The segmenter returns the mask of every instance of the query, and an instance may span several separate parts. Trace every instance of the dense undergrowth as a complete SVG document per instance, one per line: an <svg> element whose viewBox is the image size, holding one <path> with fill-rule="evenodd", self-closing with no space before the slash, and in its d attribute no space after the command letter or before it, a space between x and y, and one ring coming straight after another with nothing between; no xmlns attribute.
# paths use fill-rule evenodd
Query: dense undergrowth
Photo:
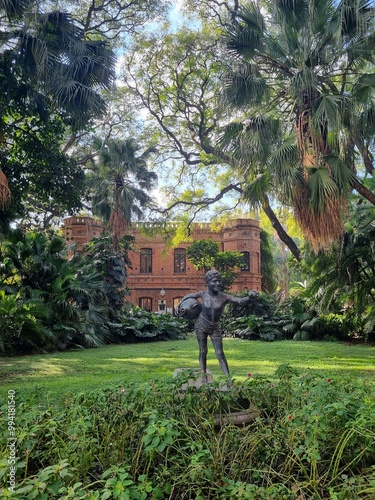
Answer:
<svg viewBox="0 0 375 500"><path fill-rule="evenodd" d="M154 380L145 385L134 385L67 395L59 402L49 404L36 395L16 398L16 439L15 490L9 489L9 453L7 428L2 428L1 498L44 499L201 499L318 500L375 499L375 399L371 385L355 383L347 379L328 379L309 372L297 374L288 365L279 366L274 379L249 375L244 383L236 383L227 391L220 390L218 385L210 384L197 389L192 387L182 391L181 387L191 375L187 372L177 379L162 381ZM236 426L230 423L219 426L215 417L254 407L258 410L256 420L250 425ZM1 419L6 420L6 405L1 408Z"/></svg>

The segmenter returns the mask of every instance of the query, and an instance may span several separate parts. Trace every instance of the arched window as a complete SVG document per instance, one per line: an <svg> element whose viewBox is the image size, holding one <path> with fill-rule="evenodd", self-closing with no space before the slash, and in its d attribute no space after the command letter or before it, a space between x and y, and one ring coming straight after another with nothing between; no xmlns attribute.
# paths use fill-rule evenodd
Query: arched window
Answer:
<svg viewBox="0 0 375 500"><path fill-rule="evenodd" d="M144 274L148 274L152 273L152 249L148 248L142 248L140 251L140 273Z"/></svg>
<svg viewBox="0 0 375 500"><path fill-rule="evenodd" d="M256 273L260 273L260 254L257 252L255 252L255 271Z"/></svg>
<svg viewBox="0 0 375 500"><path fill-rule="evenodd" d="M139 306L149 312L153 311L152 310L152 298L146 297L142 297L144 298L139 298Z"/></svg>
<svg viewBox="0 0 375 500"><path fill-rule="evenodd" d="M250 270L250 253L246 251L242 252L244 264L243 263L243 267L241 267L241 271L245 272L249 272Z"/></svg>
<svg viewBox="0 0 375 500"><path fill-rule="evenodd" d="M174 273L186 273L186 249L182 248L176 248L174 251Z"/></svg>

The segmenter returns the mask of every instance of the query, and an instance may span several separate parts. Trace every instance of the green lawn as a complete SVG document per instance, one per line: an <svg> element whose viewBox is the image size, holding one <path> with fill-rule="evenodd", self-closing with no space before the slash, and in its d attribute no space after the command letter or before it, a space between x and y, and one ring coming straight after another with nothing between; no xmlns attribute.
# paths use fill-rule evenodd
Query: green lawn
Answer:
<svg viewBox="0 0 375 500"><path fill-rule="evenodd" d="M168 378L172 376L175 369L180 367L193 368L198 367L198 347L195 339L192 335L188 340L184 340L139 344L113 345L97 349L78 350L44 355L37 355L9 358L0 358L0 396L4 397L8 390L33 392L54 398L71 391L88 390L116 385L124 386L133 382L144 382L157 378ZM280 364L288 364L302 372L312 370L318 371L330 378L340 375L362 379L366 383L375 384L375 347L363 345L317 342L279 341L270 343L224 338L224 346L232 377L238 380L244 380L250 373L271 376ZM208 356L208 367L213 373L215 379L220 380L222 375L211 344Z"/></svg>

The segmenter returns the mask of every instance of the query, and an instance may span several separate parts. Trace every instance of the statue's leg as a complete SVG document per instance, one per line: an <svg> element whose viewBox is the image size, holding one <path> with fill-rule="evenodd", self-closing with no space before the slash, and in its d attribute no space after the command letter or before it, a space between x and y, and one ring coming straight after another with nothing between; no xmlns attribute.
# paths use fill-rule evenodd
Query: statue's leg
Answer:
<svg viewBox="0 0 375 500"><path fill-rule="evenodd" d="M229 378L229 369L228 365L223 349L223 342L221 336L220 337L216 337L211 339L214 347L215 353L219 362L221 368L224 374Z"/></svg>
<svg viewBox="0 0 375 500"><path fill-rule="evenodd" d="M206 376L207 368L207 355L208 351L207 340L207 335L203 335L201 333L198 337L199 351L199 360L200 368L202 375L202 379L205 383L207 380L207 374Z"/></svg>

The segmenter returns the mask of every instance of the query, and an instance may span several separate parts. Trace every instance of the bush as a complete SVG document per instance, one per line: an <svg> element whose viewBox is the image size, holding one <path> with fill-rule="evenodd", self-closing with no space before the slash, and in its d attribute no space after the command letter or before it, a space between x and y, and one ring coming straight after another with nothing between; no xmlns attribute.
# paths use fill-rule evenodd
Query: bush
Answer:
<svg viewBox="0 0 375 500"><path fill-rule="evenodd" d="M148 312L141 308L134 307L129 310L128 314L124 315L121 320L121 326L117 331L116 337L119 342L137 342L151 340L169 340L186 338L187 330L187 322L168 313L164 314L160 314Z"/></svg>
<svg viewBox="0 0 375 500"><path fill-rule="evenodd" d="M0 238L0 260L3 264L0 268L0 290L1 294L0 330L7 329L8 324L11 328L7 334L0 334L4 348L0 347L0 352L7 354L25 353L29 352L61 350L74 346L99 346L111 340L111 332L109 327L108 304L102 279L90 263L84 263L80 257L67 261L67 249L64 240L53 234L49 235L34 231L25 233L15 230ZM17 300L15 312L11 310ZM8 342L11 335L13 342Z"/></svg>
<svg viewBox="0 0 375 500"><path fill-rule="evenodd" d="M0 355L29 352L30 350L41 351L48 345L49 337L52 336L47 328L43 327L42 321L46 316L46 311L42 303L35 298L32 302L22 299L19 294L13 295L6 295L4 291L0 289Z"/></svg>
<svg viewBox="0 0 375 500"><path fill-rule="evenodd" d="M225 336L231 336L245 339L254 340L259 339L267 341L283 338L281 331L277 328L279 325L279 318L273 319L276 307L274 296L261 293L256 298L252 298L248 304L242 305L231 303L227 305L221 319L221 328Z"/></svg>
<svg viewBox="0 0 375 500"><path fill-rule="evenodd" d="M348 340L354 338L371 339L374 323L367 317L362 320L351 311L344 312L340 314L323 314L318 316L314 310L308 308L303 300L297 297L285 302L277 307L273 297L265 294L260 294L259 298L245 306L240 306L236 304L230 304L223 315L221 323L224 335L236 337L244 339L269 341L282 339L307 340L327 340L331 341Z"/></svg>
<svg viewBox="0 0 375 500"><path fill-rule="evenodd" d="M307 340L311 338L315 338L316 329L318 325L318 318L312 316L314 314L307 310L304 302L296 298L285 302L278 308L273 295L261 294L245 306L240 306L236 304L230 304L230 306L224 314L222 320L222 329L225 335L251 340L259 340L270 341L288 338L293 338L297 340Z"/></svg>
<svg viewBox="0 0 375 500"><path fill-rule="evenodd" d="M35 403L36 394L17 395L17 460L14 466L17 489L12 495L7 489L8 451L6 427L1 428L1 444L2 498L43 499L128 499L275 500L372 499L375 494L375 472L373 459L375 451L375 401L373 389L363 384L357 386L345 379L332 380L309 373L297 373L288 366L280 366L273 380L254 376L224 392L215 384L181 390L184 378L165 381L154 380L143 386L134 385L65 396L59 404ZM249 426L237 426L229 423L219 424L216 417L246 407L243 402L256 407L257 419ZM8 410L2 406L0 415Z"/></svg>
<svg viewBox="0 0 375 500"><path fill-rule="evenodd" d="M320 316L319 334L319 338L325 339L328 338L333 337L339 340L346 340L357 335L361 336L361 329L360 320L354 315L349 313L337 314L324 314Z"/></svg>

